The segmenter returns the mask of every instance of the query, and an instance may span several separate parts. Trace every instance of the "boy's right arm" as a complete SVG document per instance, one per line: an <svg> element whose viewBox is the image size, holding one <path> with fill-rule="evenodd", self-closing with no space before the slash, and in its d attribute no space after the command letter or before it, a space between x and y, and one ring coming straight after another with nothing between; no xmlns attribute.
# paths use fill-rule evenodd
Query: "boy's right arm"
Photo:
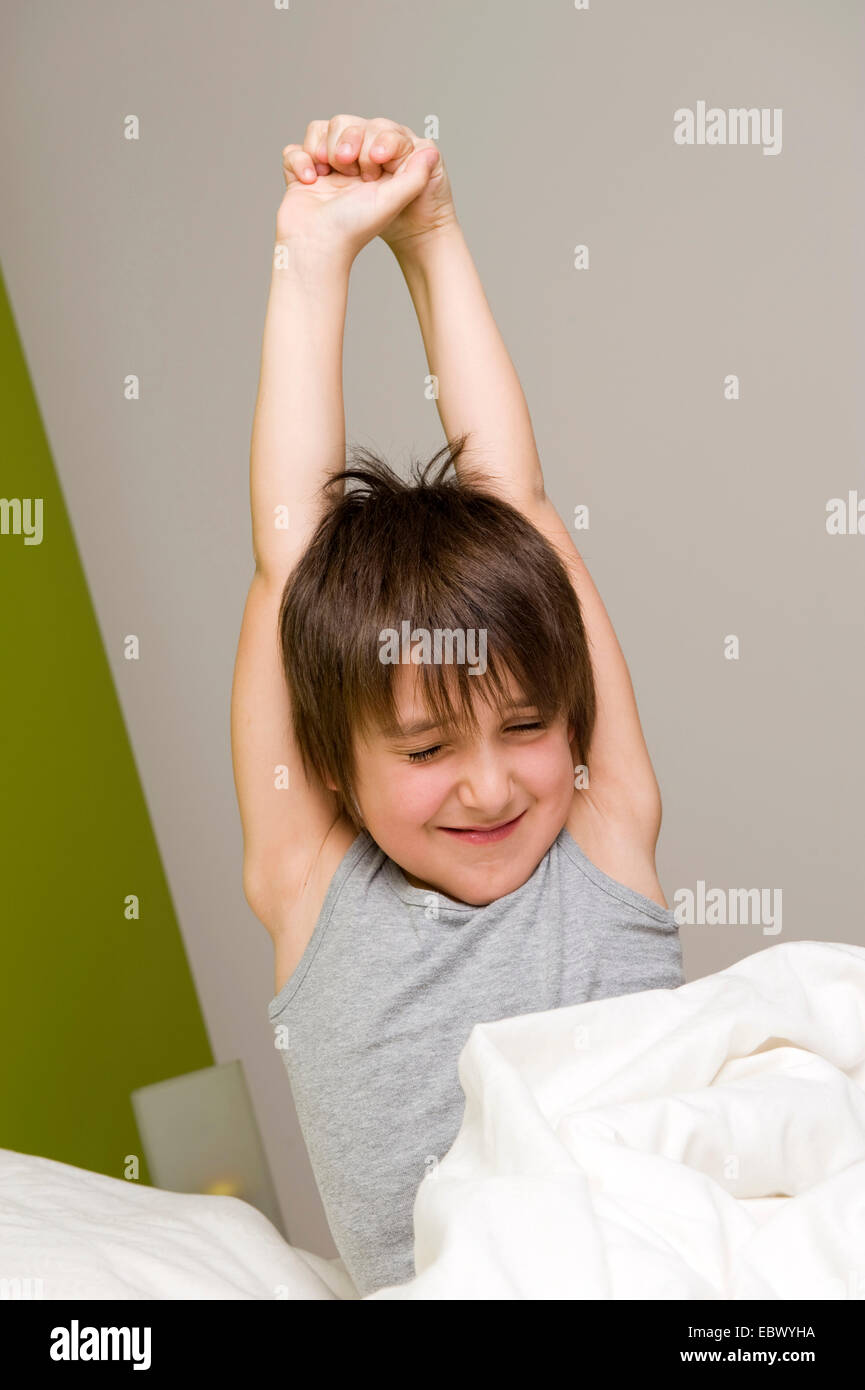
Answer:
<svg viewBox="0 0 865 1390"><path fill-rule="evenodd" d="M277 621L284 586L321 517L321 488L327 477L345 468L345 431L342 386L342 350L351 260L314 247L277 244L266 317L250 459L250 491L255 569L244 612L232 685L231 730L233 769L243 831L243 887L252 910L272 932L283 926L317 853L338 816L336 797L313 775L306 777L292 733L290 700L279 655ZM278 789L277 768L288 768L288 789Z"/></svg>

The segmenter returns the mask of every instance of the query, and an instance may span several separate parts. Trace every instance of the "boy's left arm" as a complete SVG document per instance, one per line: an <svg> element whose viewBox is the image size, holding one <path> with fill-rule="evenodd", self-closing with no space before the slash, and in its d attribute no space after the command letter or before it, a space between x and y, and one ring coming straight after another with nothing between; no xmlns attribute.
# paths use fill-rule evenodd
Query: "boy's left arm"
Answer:
<svg viewBox="0 0 865 1390"><path fill-rule="evenodd" d="M459 223L454 222L393 251L404 275L417 315L431 372L438 380L437 406L446 437L453 440L465 433L471 438L455 469L460 477L487 486L522 511L555 547L569 573L579 600L590 646L597 697L597 717L589 758L589 788L575 793L574 812L587 854L610 832L622 843L622 857L647 855L652 864L661 821L661 796L645 742L627 664L601 597L568 531L545 492L542 470L525 396L493 316Z"/></svg>

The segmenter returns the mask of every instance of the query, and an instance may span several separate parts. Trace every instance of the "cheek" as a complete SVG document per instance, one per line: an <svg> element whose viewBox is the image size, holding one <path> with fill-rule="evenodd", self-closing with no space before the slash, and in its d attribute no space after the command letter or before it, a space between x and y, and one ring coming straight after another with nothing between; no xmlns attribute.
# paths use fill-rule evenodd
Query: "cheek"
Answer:
<svg viewBox="0 0 865 1390"><path fill-rule="evenodd" d="M538 792L553 791L573 780L571 753L566 740L562 739L545 739L524 747L515 763L515 772L526 787Z"/></svg>
<svg viewBox="0 0 865 1390"><path fill-rule="evenodd" d="M429 819L450 791L452 777L440 767L431 765L416 765L388 759L379 764L373 759L363 768L363 791L366 803L376 816L393 824L394 828Z"/></svg>
<svg viewBox="0 0 865 1390"><path fill-rule="evenodd" d="M428 820L450 793L453 782L453 774L442 765L414 765L401 765L392 778L389 799L395 816L407 823Z"/></svg>

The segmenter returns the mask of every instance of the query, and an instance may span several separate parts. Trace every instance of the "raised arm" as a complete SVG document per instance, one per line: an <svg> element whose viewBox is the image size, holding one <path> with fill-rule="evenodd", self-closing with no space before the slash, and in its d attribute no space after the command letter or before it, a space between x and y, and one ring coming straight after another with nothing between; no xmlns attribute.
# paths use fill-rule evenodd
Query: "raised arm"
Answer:
<svg viewBox="0 0 865 1390"><path fill-rule="evenodd" d="M284 585L310 538L320 514L320 488L328 475L346 466L341 366L350 267L308 249L276 246L286 255L272 269L250 455L250 489L254 570L243 617L232 689L231 732L234 775L244 839L243 880L247 900L266 926L275 927L288 896L337 815L333 792L305 776L291 730L291 706L278 652L277 619ZM278 766L288 771L279 786Z"/></svg>
<svg viewBox="0 0 865 1390"><path fill-rule="evenodd" d="M335 171L327 160L313 160L300 143L283 150L286 192L279 210L250 453L250 491L254 571L243 617L232 686L231 735L234 776L244 839L243 884L249 905L271 931L281 927L309 868L340 812L336 798L317 778L307 779L292 732L290 699L279 656L277 622L284 585L309 542L326 503L321 490L328 477L345 468L345 430L342 379L342 353L350 271L357 253L422 189L429 177L428 158L419 154L397 173L383 175L375 186ZM305 146L329 130L329 121L311 121Z"/></svg>
<svg viewBox="0 0 865 1390"><path fill-rule="evenodd" d="M438 411L447 438L469 434L469 447L456 463L458 476L488 478L497 492L518 507L552 543L566 565L579 599L588 636L597 691L597 719L589 760L589 791L575 793L575 801L591 807L593 816L613 823L621 833L652 856L660 827L661 807L660 794L643 735L629 672L608 614L586 566L544 488L542 470L525 397L516 372L497 327L459 223L454 216L426 235L420 233L391 246L405 277L421 329L430 372L438 378Z"/></svg>

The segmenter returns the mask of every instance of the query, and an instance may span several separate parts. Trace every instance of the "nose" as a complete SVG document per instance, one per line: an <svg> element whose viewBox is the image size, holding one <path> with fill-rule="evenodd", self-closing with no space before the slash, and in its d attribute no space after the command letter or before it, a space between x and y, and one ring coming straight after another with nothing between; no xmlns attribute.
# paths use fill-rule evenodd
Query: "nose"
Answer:
<svg viewBox="0 0 865 1390"><path fill-rule="evenodd" d="M460 804L468 810L480 813L484 820L494 821L503 818L513 800L513 790L512 777L506 754L482 742L466 755L461 764L458 777L457 793Z"/></svg>

